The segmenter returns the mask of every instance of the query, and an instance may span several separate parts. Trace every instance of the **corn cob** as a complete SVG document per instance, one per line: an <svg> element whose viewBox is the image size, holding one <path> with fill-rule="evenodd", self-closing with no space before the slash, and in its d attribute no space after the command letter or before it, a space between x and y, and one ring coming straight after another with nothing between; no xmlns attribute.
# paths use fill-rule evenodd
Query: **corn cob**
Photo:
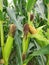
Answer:
<svg viewBox="0 0 49 65"><path fill-rule="evenodd" d="M30 26L30 30L32 33L33 34L33 38L35 38L37 43L38 42L38 43L41 47L43 47L49 44L49 40L47 39L43 36L42 29L40 30L37 29L37 31L35 29L33 29L33 27ZM46 65L49 65L49 55L47 55L47 64ZM33 34L33 31L36 32ZM32 31L32 30L34 30Z"/></svg>
<svg viewBox="0 0 49 65"><path fill-rule="evenodd" d="M9 31L10 33L8 34L8 37L4 48L4 61L5 61L5 65L8 65L8 60L9 60L10 53L11 53L12 47L13 46L13 40L14 40L14 37L13 36L14 36L16 29L15 25L13 24L10 25L10 28ZM13 28L15 28L15 30ZM13 30L12 30L13 29Z"/></svg>
<svg viewBox="0 0 49 65"><path fill-rule="evenodd" d="M29 42L30 38L28 37L30 37L29 28L28 24L25 24L24 27L24 35L22 45L23 51L22 56L23 62L25 60L27 51L28 50Z"/></svg>

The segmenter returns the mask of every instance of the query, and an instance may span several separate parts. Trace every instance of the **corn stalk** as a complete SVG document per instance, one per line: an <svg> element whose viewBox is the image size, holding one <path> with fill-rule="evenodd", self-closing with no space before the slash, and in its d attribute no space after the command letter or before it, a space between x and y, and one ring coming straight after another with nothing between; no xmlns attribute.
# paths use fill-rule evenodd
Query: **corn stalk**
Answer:
<svg viewBox="0 0 49 65"><path fill-rule="evenodd" d="M3 12L2 14L3 8L3 2L4 1L0 0L0 31L1 41L2 53L3 55L4 47L4 37L3 26L3 21L4 23L3 18Z"/></svg>
<svg viewBox="0 0 49 65"><path fill-rule="evenodd" d="M30 32L29 32L29 25L31 25L32 26L32 24L30 20L30 13L36 2L36 0L28 0L27 4L26 4L26 8L27 8L27 15L28 15L28 24L27 23L24 30L25 30L25 34L24 35L22 46L23 47L23 54L26 54L27 53L28 47L29 46ZM25 62L23 65L27 65ZM27 34L25 35L25 34ZM25 29L26 29L26 30Z"/></svg>
<svg viewBox="0 0 49 65"><path fill-rule="evenodd" d="M0 0L0 10L3 11L3 0Z"/></svg>
<svg viewBox="0 0 49 65"><path fill-rule="evenodd" d="M48 26L49 24L49 1L47 5L48 13ZM47 60L48 58L47 62L47 65L49 65L49 55L47 55Z"/></svg>
<svg viewBox="0 0 49 65"><path fill-rule="evenodd" d="M1 20L0 23L0 30L1 38L1 42L2 52L3 54L4 48L4 38L3 29L3 25Z"/></svg>
<svg viewBox="0 0 49 65"><path fill-rule="evenodd" d="M47 5L48 13L48 25L49 23L49 4Z"/></svg>

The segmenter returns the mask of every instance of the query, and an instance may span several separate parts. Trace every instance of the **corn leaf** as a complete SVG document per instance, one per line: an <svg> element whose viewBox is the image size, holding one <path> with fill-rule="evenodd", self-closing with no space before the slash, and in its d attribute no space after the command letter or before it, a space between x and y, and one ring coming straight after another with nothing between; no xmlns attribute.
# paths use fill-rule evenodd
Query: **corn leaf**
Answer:
<svg viewBox="0 0 49 65"><path fill-rule="evenodd" d="M16 6L16 1L18 0L13 0L14 5Z"/></svg>
<svg viewBox="0 0 49 65"><path fill-rule="evenodd" d="M16 31L15 38L15 39L16 51L17 52L16 55L17 60L15 61L19 60L18 61L17 65L22 65L23 64L22 59L21 47L21 42L20 37L18 31Z"/></svg>
<svg viewBox="0 0 49 65"><path fill-rule="evenodd" d="M8 1L7 0L3 0L4 7L5 5L7 8L8 4Z"/></svg>
<svg viewBox="0 0 49 65"><path fill-rule="evenodd" d="M0 9L0 23L2 20L2 24L4 19L3 13Z"/></svg>
<svg viewBox="0 0 49 65"><path fill-rule="evenodd" d="M34 6L36 2L36 0L28 0L27 5L27 11L30 12Z"/></svg>
<svg viewBox="0 0 49 65"><path fill-rule="evenodd" d="M49 4L49 0L43 0L46 5Z"/></svg>
<svg viewBox="0 0 49 65"><path fill-rule="evenodd" d="M31 54L29 56L26 61L25 59L26 64L27 63L35 56L37 56L45 54L49 54L49 43L47 46L43 47L40 49L36 51L35 51Z"/></svg>
<svg viewBox="0 0 49 65"><path fill-rule="evenodd" d="M23 27L20 20L19 22L18 19L17 20L15 13L13 9L7 8L8 15L9 15L13 23L16 24L17 29L21 31L23 30ZM23 21L24 16L23 18L21 18Z"/></svg>
<svg viewBox="0 0 49 65"><path fill-rule="evenodd" d="M3 8L3 0L0 0L0 9L2 12Z"/></svg>

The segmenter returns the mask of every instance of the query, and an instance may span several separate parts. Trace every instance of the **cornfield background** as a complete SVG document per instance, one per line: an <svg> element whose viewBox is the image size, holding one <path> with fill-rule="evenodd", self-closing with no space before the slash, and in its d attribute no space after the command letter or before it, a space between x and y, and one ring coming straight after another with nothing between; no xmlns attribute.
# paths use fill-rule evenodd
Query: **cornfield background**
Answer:
<svg viewBox="0 0 49 65"><path fill-rule="evenodd" d="M0 65L49 65L49 0L0 0Z"/></svg>

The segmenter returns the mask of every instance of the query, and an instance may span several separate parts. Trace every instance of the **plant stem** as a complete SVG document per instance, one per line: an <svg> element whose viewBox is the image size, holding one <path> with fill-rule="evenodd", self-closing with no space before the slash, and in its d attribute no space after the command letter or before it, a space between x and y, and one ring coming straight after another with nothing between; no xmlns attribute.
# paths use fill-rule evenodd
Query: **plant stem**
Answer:
<svg viewBox="0 0 49 65"><path fill-rule="evenodd" d="M0 9L2 12L3 8L3 0L0 0Z"/></svg>
<svg viewBox="0 0 49 65"><path fill-rule="evenodd" d="M49 24L49 4L47 5L48 11L48 26Z"/></svg>
<svg viewBox="0 0 49 65"><path fill-rule="evenodd" d="M8 62L7 62L3 65L8 65Z"/></svg>
<svg viewBox="0 0 49 65"><path fill-rule="evenodd" d="M48 26L49 24L49 2L47 6L48 10ZM47 58L47 64L45 65L49 65L49 55L47 56L48 60Z"/></svg>
<svg viewBox="0 0 49 65"><path fill-rule="evenodd" d="M47 55L47 64L45 65L49 65L49 55Z"/></svg>
<svg viewBox="0 0 49 65"><path fill-rule="evenodd" d="M4 48L4 36L3 32L4 34L3 29L3 25L1 20L0 23L0 30L1 38L1 42L2 52L3 54Z"/></svg>
<svg viewBox="0 0 49 65"><path fill-rule="evenodd" d="M30 13L28 11L28 24L30 24Z"/></svg>
<svg viewBox="0 0 49 65"><path fill-rule="evenodd" d="M4 49L3 51L4 47L4 38L3 27L3 22L4 21L0 20L0 31L1 41L2 53L3 55L3 53ZM3 9L3 0L0 0L0 10L2 13Z"/></svg>

